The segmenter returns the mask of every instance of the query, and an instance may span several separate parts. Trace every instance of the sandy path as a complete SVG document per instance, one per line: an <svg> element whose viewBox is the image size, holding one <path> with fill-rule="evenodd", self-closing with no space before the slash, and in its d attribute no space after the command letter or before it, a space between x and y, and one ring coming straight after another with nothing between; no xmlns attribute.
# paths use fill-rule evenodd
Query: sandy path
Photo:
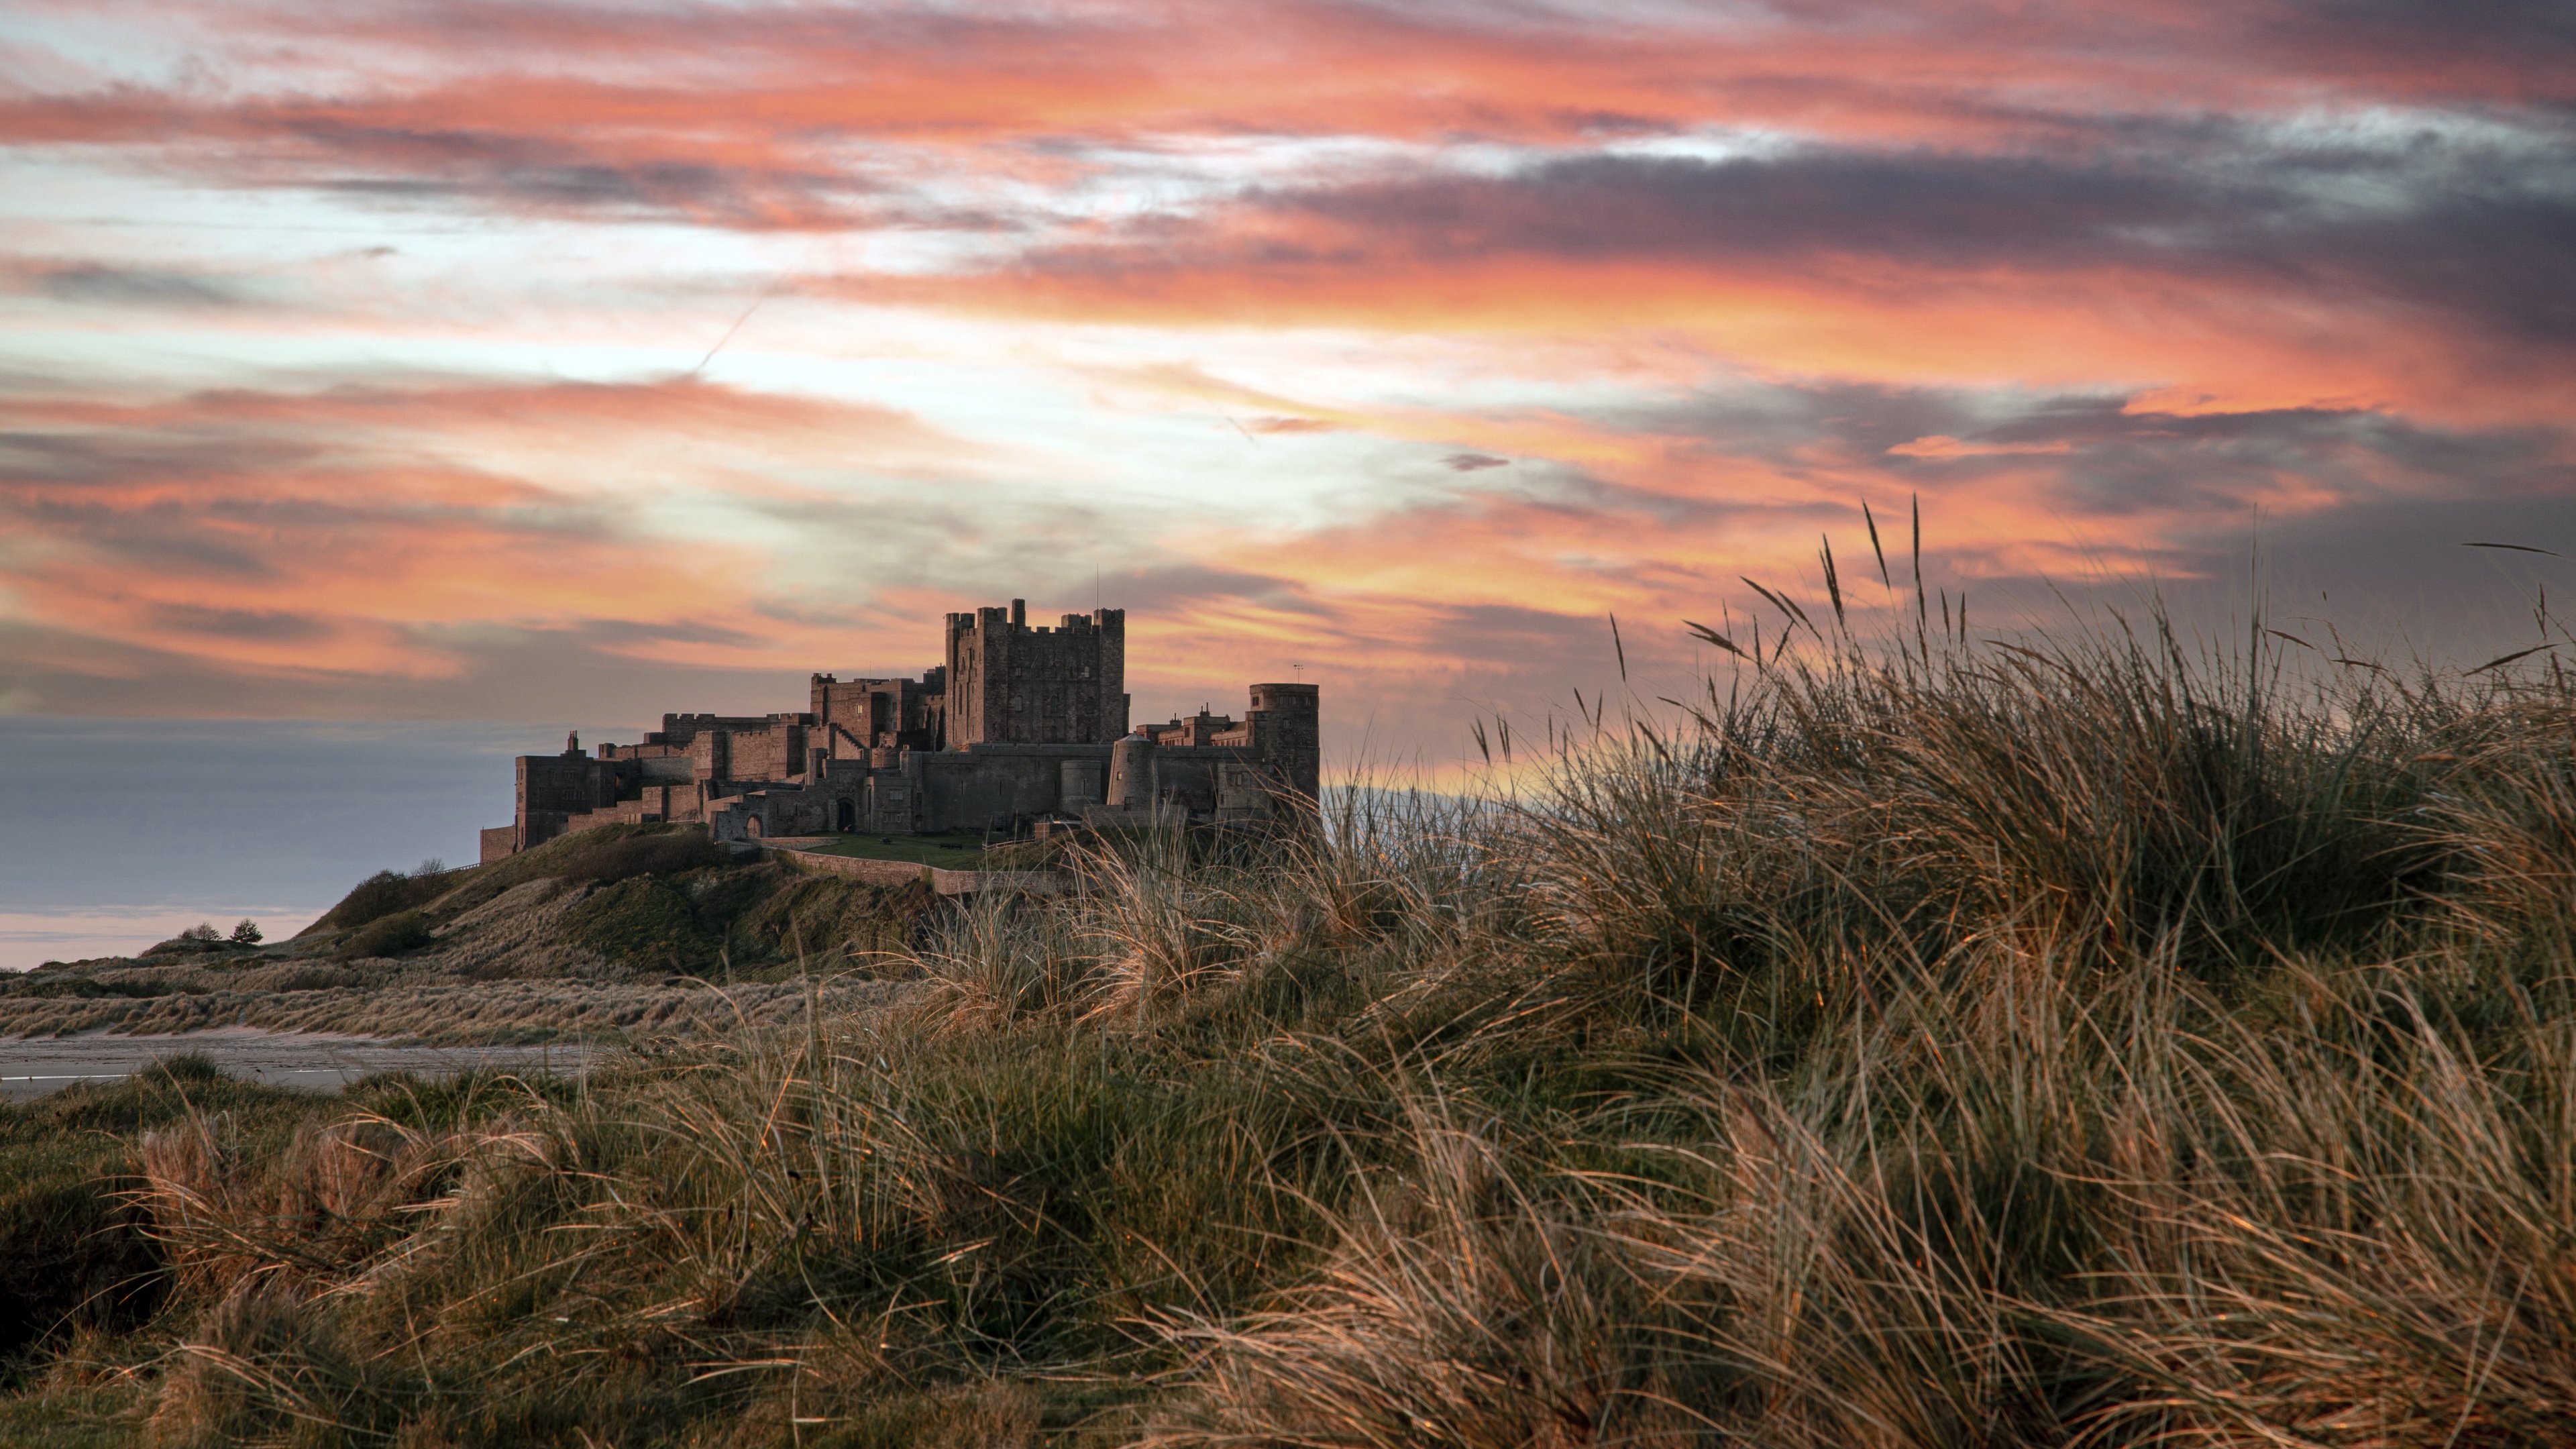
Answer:
<svg viewBox="0 0 2576 1449"><path fill-rule="evenodd" d="M333 1033L280 1032L250 1027L223 1027L167 1035L127 1036L93 1032L61 1037L0 1038L0 1094L12 1099L35 1097L78 1081L117 1080L165 1056L203 1050L231 1075L272 1083L333 1090L373 1071L406 1069L437 1077L477 1065L501 1065L527 1070L580 1071L587 1057L582 1047L427 1047L391 1045L379 1039Z"/></svg>

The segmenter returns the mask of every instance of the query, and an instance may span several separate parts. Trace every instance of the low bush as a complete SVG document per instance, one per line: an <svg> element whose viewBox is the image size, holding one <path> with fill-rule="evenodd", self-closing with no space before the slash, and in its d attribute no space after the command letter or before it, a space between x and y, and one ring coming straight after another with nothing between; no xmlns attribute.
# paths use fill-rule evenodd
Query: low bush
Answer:
<svg viewBox="0 0 2576 1449"><path fill-rule="evenodd" d="M335 954L347 960L397 956L432 944L434 937L429 917L417 910L406 910L374 920L337 943Z"/></svg>
<svg viewBox="0 0 2576 1449"><path fill-rule="evenodd" d="M432 876L409 875L387 870L368 877L331 909L298 935L312 935L326 930L360 928L397 913L415 910L438 898L456 884L452 873Z"/></svg>
<svg viewBox="0 0 2576 1449"><path fill-rule="evenodd" d="M548 873L576 881L618 882L645 875L672 877L691 871L731 865L731 853L714 843L704 829L683 827L643 833L581 832L570 837Z"/></svg>
<svg viewBox="0 0 2576 1449"><path fill-rule="evenodd" d="M29 1102L0 1102L0 1365L27 1366L29 1349L135 1331L147 1325L169 1296L166 1253L137 1195L145 1185L135 1157L136 1140L147 1132L190 1120L222 1119L232 1152L255 1154L285 1139L297 1123L347 1106L318 1094L284 1091L226 1077L203 1052L175 1054L121 1082L76 1084ZM0 1384L8 1383L14 1371L0 1368Z"/></svg>
<svg viewBox="0 0 2576 1449"><path fill-rule="evenodd" d="M704 826L654 824L609 826L569 834L491 864L452 872L443 878L455 887L455 896L443 909L451 915L466 912L528 882L543 879L610 883L648 873L665 878L732 864L731 854L711 841Z"/></svg>
<svg viewBox="0 0 2576 1449"><path fill-rule="evenodd" d="M161 1257L146 1231L150 1221L125 1198L138 1181L123 1175L122 1152L92 1150L37 1163L10 1153L12 1172L0 1190L0 1358L15 1355L32 1345L82 1329L132 1329L148 1319L161 1297Z"/></svg>
<svg viewBox="0 0 2576 1449"><path fill-rule="evenodd" d="M702 919L723 923L733 961L806 960L826 969L875 965L906 952L923 921L939 908L940 900L923 882L887 888L823 872L806 873L771 864L756 871L738 870L690 885Z"/></svg>
<svg viewBox="0 0 2576 1449"><path fill-rule="evenodd" d="M650 878L631 878L607 886L588 896L564 916L562 927L567 940L600 953L614 963L639 971L696 973L715 960L717 939L701 928L685 896L665 883Z"/></svg>

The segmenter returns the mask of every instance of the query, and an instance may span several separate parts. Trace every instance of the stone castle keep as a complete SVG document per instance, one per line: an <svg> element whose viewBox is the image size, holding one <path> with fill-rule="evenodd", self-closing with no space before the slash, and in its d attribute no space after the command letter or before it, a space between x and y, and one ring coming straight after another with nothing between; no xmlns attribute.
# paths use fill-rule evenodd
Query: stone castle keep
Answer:
<svg viewBox="0 0 2576 1449"><path fill-rule="evenodd" d="M807 710L758 716L670 714L637 745L603 744L586 756L574 739L561 755L518 757L514 822L482 832L481 860L494 861L573 831L614 824L704 822L718 841L857 832L885 835L972 831L1011 834L1042 820L1111 825L1152 821L1256 822L1311 808L1319 787L1319 690L1303 683L1252 684L1242 720L1206 713L1129 730L1123 609L1063 615L1056 626L1029 626L1023 600L947 616L945 661L916 679L850 679L813 674Z"/></svg>

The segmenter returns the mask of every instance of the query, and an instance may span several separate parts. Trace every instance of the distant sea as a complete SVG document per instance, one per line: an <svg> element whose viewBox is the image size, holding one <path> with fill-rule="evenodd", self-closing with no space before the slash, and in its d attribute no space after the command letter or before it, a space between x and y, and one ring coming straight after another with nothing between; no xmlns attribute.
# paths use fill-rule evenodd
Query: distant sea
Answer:
<svg viewBox="0 0 2576 1449"><path fill-rule="evenodd" d="M311 922L364 876L385 868L409 870L430 857L460 866L477 860L479 828L510 822L513 755L560 750L562 726L278 720L197 721L0 716L0 969L21 970L45 960L132 953L202 920L228 930L242 917L254 918L272 939L290 935Z"/></svg>

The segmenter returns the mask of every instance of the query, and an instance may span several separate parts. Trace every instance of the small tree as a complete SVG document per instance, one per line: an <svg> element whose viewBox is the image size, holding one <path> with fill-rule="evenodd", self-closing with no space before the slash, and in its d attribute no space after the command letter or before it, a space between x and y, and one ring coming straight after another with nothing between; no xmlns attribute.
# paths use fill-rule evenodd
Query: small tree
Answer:
<svg viewBox="0 0 2576 1449"><path fill-rule="evenodd" d="M184 940L212 942L221 939L221 932L209 922L202 922L197 925L185 929L179 933L179 938Z"/></svg>
<svg viewBox="0 0 2576 1449"><path fill-rule="evenodd" d="M430 857L422 861L412 872L413 878L425 878L446 873L447 867L443 860L437 857Z"/></svg>
<svg viewBox="0 0 2576 1449"><path fill-rule="evenodd" d="M247 946L256 945L263 939L263 933L255 921L245 917L237 923L229 936L234 943Z"/></svg>

